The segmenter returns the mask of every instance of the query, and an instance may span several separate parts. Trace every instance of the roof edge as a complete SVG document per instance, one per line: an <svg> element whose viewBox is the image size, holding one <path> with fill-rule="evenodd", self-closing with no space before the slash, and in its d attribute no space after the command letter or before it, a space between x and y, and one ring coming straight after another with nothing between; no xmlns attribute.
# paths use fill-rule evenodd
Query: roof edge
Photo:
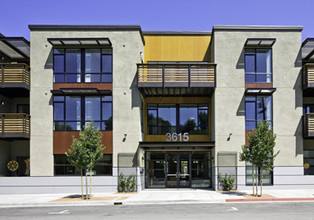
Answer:
<svg viewBox="0 0 314 220"><path fill-rule="evenodd" d="M28 26L31 31L46 30L63 30L61 31L70 30L70 31L77 30L99 30L118 31L127 31L125 30L132 31L138 31L140 32L143 43L145 46L145 41L143 35L142 30L140 25L28 25Z"/></svg>
<svg viewBox="0 0 314 220"><path fill-rule="evenodd" d="M213 33L210 31L143 31L143 35L210 35Z"/></svg>
<svg viewBox="0 0 314 220"><path fill-rule="evenodd" d="M212 29L213 31L218 30L269 30L288 31L301 31L303 30L303 26L276 26L268 25L270 26L264 25L214 25Z"/></svg>

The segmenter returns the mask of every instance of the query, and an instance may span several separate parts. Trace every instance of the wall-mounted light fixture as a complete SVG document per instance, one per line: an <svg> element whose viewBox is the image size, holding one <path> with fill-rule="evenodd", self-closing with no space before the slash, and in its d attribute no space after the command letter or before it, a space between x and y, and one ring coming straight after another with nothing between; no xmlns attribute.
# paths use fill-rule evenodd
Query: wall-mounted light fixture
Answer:
<svg viewBox="0 0 314 220"><path fill-rule="evenodd" d="M2 106L6 105L5 104L4 100L2 100L1 103Z"/></svg>
<svg viewBox="0 0 314 220"><path fill-rule="evenodd" d="M229 135L227 139L227 141L230 141L232 133L229 133Z"/></svg>
<svg viewBox="0 0 314 220"><path fill-rule="evenodd" d="M123 142L127 141L126 140L127 134L124 134L124 137L122 141Z"/></svg>

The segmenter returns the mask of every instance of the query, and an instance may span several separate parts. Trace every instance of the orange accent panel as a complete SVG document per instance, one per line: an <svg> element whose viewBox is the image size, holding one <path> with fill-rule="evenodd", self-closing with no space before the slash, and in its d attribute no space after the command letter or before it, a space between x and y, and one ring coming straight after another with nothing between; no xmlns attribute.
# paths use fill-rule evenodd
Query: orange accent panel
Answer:
<svg viewBox="0 0 314 220"><path fill-rule="evenodd" d="M250 88L273 88L273 87L272 83L246 83L245 85L245 89Z"/></svg>
<svg viewBox="0 0 314 220"><path fill-rule="evenodd" d="M54 131L53 134L53 153L56 154L64 154L70 147L72 143L72 136L75 136L77 139L79 135L79 131ZM103 153L106 154L112 154L113 150L112 149L112 142L113 144L112 137L112 131L100 131L103 135L102 139L102 143L106 148Z"/></svg>
<svg viewBox="0 0 314 220"><path fill-rule="evenodd" d="M111 90L112 92L112 83L54 83L53 85L53 89L55 90L59 90L61 88L96 88L100 90Z"/></svg>

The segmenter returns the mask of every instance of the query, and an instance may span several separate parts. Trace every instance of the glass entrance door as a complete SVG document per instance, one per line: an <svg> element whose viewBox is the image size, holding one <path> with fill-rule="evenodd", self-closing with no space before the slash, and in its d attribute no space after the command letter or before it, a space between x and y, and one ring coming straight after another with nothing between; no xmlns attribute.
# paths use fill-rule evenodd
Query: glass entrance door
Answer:
<svg viewBox="0 0 314 220"><path fill-rule="evenodd" d="M167 175L166 182L166 187L176 187L174 188L183 187L181 188L189 187L191 186L190 175L190 153L188 152L167 152L166 156L167 164L166 177Z"/></svg>

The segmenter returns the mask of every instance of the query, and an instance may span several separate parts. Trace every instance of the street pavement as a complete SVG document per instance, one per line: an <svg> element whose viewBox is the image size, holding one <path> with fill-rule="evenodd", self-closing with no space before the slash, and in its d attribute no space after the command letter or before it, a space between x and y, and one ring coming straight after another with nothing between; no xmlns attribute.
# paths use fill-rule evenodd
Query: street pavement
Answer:
<svg viewBox="0 0 314 220"><path fill-rule="evenodd" d="M32 207L55 206L92 206L115 205L128 205L171 204L196 204L203 203L250 202L283 202L310 201L314 202L314 189L300 190L266 190L262 193L269 196L265 198L249 198L244 195L251 194L251 191L219 192L210 190L195 189L173 190L168 189L164 190L146 190L136 193L95 193L92 200L81 200L77 198L72 198L80 195L66 194L32 194L0 195L0 208L19 207Z"/></svg>
<svg viewBox="0 0 314 220"><path fill-rule="evenodd" d="M71 206L65 207L61 206L55 207L29 207L7 208L0 208L0 219L10 220L39 219L63 219L71 220L90 219L118 219L139 220L143 219L156 220L164 219L175 220L179 219L200 220L205 219L242 220L274 220L312 220L314 215L313 202L301 202L295 203L287 202L283 203L281 202L275 203L222 203L188 204L175 204L141 205L99 206Z"/></svg>

